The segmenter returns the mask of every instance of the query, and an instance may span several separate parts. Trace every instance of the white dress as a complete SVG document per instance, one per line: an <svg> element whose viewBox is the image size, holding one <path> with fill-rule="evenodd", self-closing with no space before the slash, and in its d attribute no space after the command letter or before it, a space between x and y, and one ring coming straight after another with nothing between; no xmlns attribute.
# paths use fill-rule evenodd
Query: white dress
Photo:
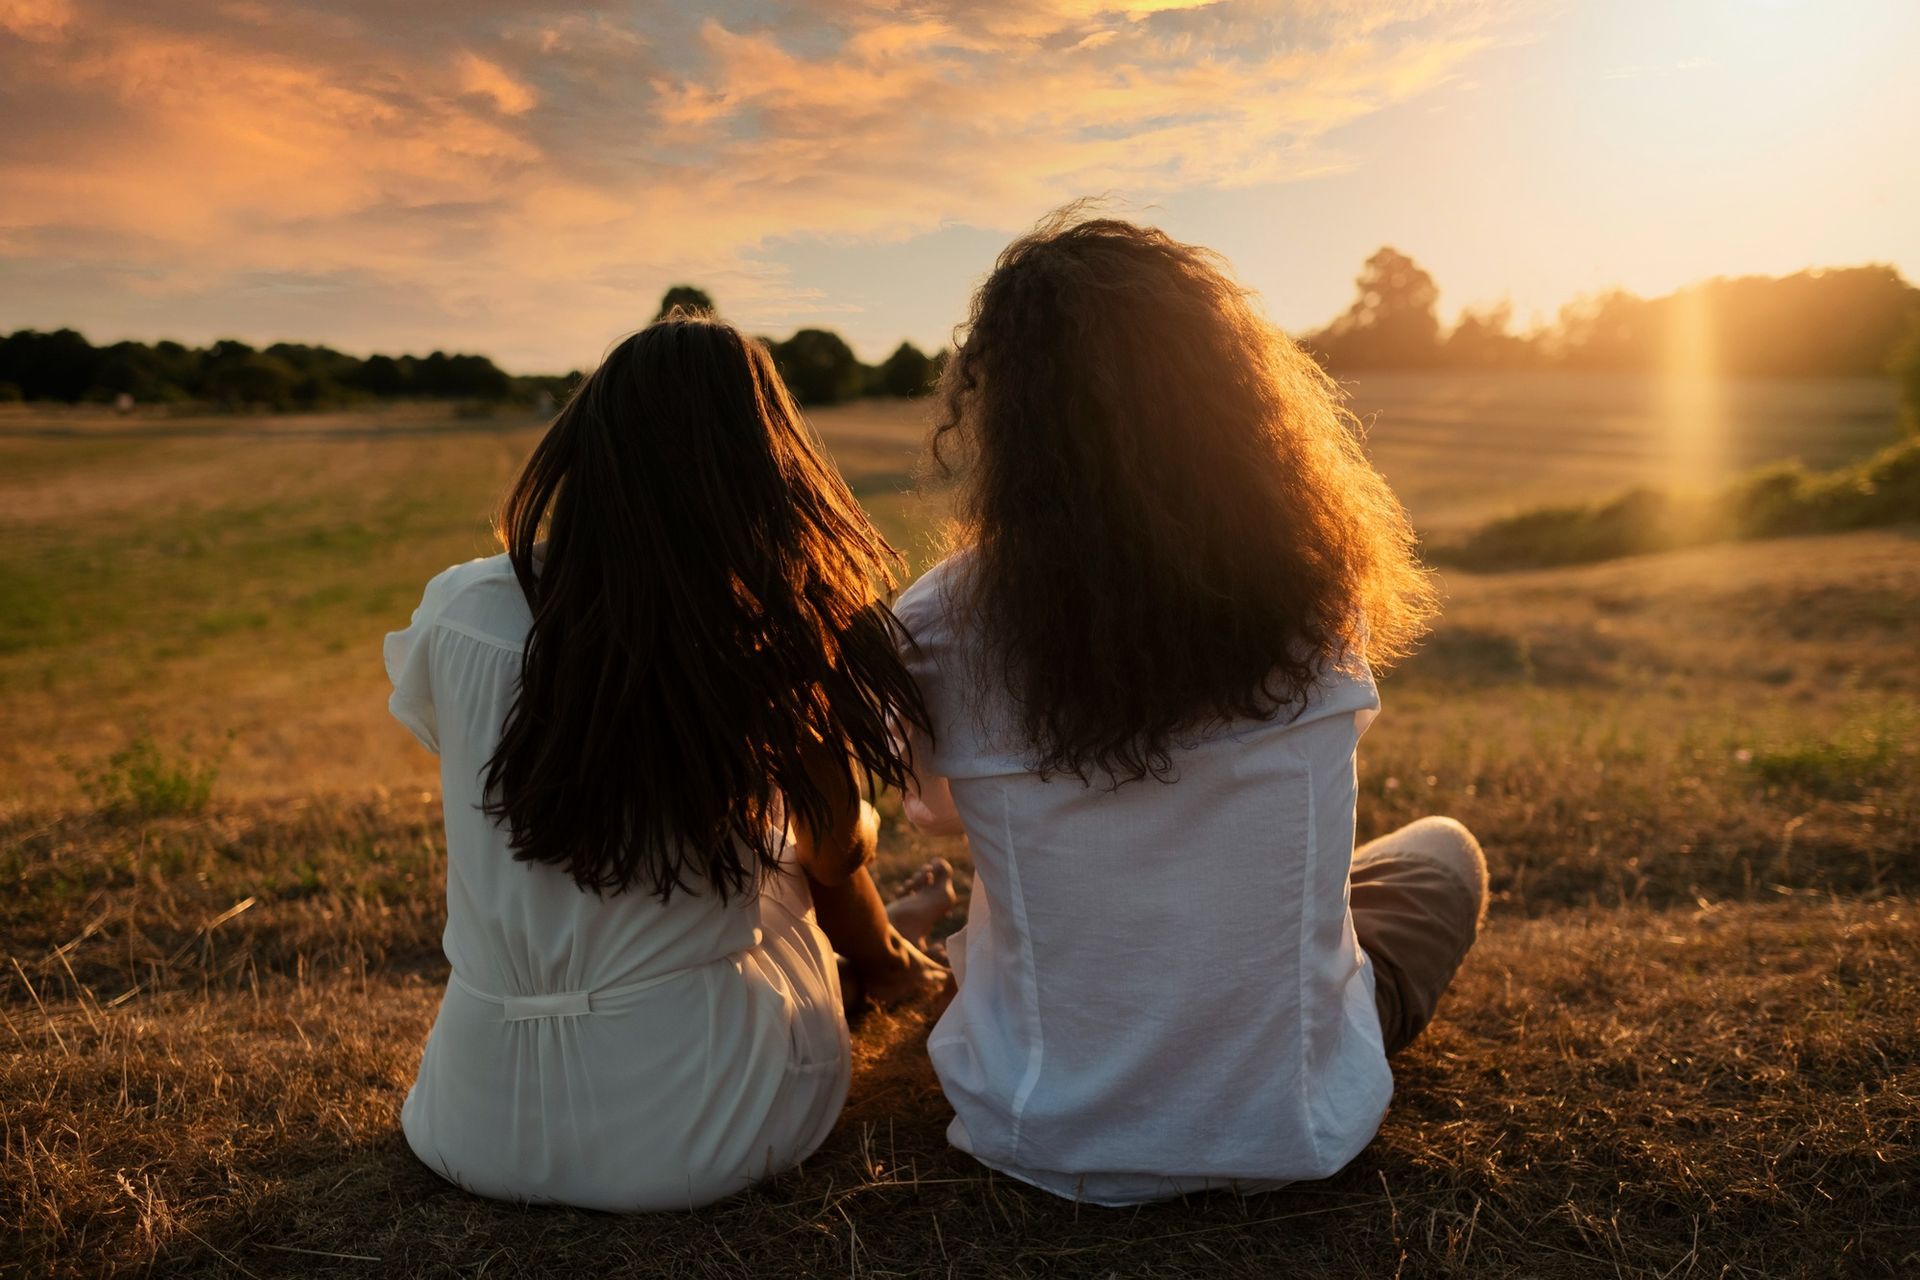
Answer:
<svg viewBox="0 0 1920 1280"><path fill-rule="evenodd" d="M440 760L448 852L446 953L453 970L401 1120L416 1155L451 1181L488 1197L623 1211L690 1208L714 1201L801 1161L823 1141L844 1103L851 1069L836 966L797 870L776 876L760 895L721 905L710 896L676 892L666 905L642 889L604 898L577 888L562 867L514 860L505 830L481 812L483 764L494 750L515 690L531 615L507 560L499 556L453 567L431 580L408 629L386 636L385 662L394 686L389 708Z"/></svg>
<svg viewBox="0 0 1920 1280"><path fill-rule="evenodd" d="M959 992L930 1035L929 1054L955 1114L949 1140L989 1166L1063 1196L1105 1205L1130 1204L1219 1186L1251 1191L1336 1173L1375 1135L1391 1093L1368 958L1356 940L1346 894L1354 837L1356 740L1379 704L1366 672L1329 673L1297 719L1238 722L1174 754L1177 782L1088 788L1072 776L1044 780L1031 771L1000 682L976 679L979 639L950 605L949 590L966 561L945 561L904 593L895 611L916 642L905 655L927 702L936 742L913 744L922 799L908 803L908 816L932 828L964 826L976 871L967 924L950 942Z"/></svg>

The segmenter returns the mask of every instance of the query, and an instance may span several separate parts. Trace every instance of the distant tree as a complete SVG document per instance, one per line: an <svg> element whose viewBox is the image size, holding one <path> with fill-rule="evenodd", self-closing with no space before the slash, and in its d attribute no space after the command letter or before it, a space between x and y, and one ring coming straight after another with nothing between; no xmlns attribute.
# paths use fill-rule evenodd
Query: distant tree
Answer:
<svg viewBox="0 0 1920 1280"><path fill-rule="evenodd" d="M20 330L0 340L0 380L17 385L25 399L76 402L82 399L92 384L97 353L79 332L65 328L49 332Z"/></svg>
<svg viewBox="0 0 1920 1280"><path fill-rule="evenodd" d="M1692 322L1703 322L1711 336L1710 351L1719 372L1768 376L1867 376L1883 373L1913 314L1920 309L1920 292L1887 266L1802 271L1786 277L1715 278L1651 300L1618 289L1577 299L1564 306L1548 341L1558 361L1568 367L1616 370L1659 369L1670 351L1684 307Z"/></svg>
<svg viewBox="0 0 1920 1280"><path fill-rule="evenodd" d="M166 339L150 345L129 340L96 349L78 332L64 329L48 333L25 329L0 337L0 381L12 387L16 399L113 402L123 395L150 402L193 400L281 409L341 403L362 395L408 395L500 399L531 393L485 356L436 352L423 359L377 355L363 359L323 345L277 343L260 352L244 341L224 338L200 350ZM579 375L553 381L562 388Z"/></svg>
<svg viewBox="0 0 1920 1280"><path fill-rule="evenodd" d="M772 349L776 364L792 393L801 403L811 405L836 403L856 397L862 391L863 367L850 347L835 332L819 329L803 329Z"/></svg>
<svg viewBox="0 0 1920 1280"><path fill-rule="evenodd" d="M176 341L163 339L153 344L151 349L157 367L168 388L165 398L189 398L194 394L201 376L204 353L198 349L190 348Z"/></svg>
<svg viewBox="0 0 1920 1280"><path fill-rule="evenodd" d="M1663 337L1657 330L1649 302L1625 291L1616 289L1597 295L1578 298L1562 306L1556 327L1548 340L1559 362L1577 368L1612 369L1655 368L1661 358Z"/></svg>
<svg viewBox="0 0 1920 1280"><path fill-rule="evenodd" d="M688 312L712 315L717 314L717 310L711 298L703 289L688 284L677 284L670 287L663 296L654 321L664 318L677 307Z"/></svg>
<svg viewBox="0 0 1920 1280"><path fill-rule="evenodd" d="M1714 279L1697 286L1708 310L1722 369L1728 372L1778 376L1882 374L1920 302L1920 292L1904 281L1893 267L1876 265L1851 268L1802 271L1789 276Z"/></svg>
<svg viewBox="0 0 1920 1280"><path fill-rule="evenodd" d="M466 354L456 354L450 358L450 383L454 394L465 397L492 399L504 398L512 393L512 378L485 356Z"/></svg>
<svg viewBox="0 0 1920 1280"><path fill-rule="evenodd" d="M1369 257L1356 281L1356 299L1328 328L1306 339L1307 345L1321 353L1331 364L1352 367L1422 367L1434 364L1440 355L1440 327L1437 315L1438 289L1431 276L1411 258L1388 246Z"/></svg>
<svg viewBox="0 0 1920 1280"><path fill-rule="evenodd" d="M136 342L122 342L96 351L88 394L91 399L112 400L123 394L142 402L165 402L185 399L194 374L193 365L168 359L171 353Z"/></svg>
<svg viewBox="0 0 1920 1280"><path fill-rule="evenodd" d="M266 349L265 354L286 362L297 373L294 400L304 408L337 403L346 398L357 372L364 362L354 357L322 345L276 343Z"/></svg>
<svg viewBox="0 0 1920 1280"><path fill-rule="evenodd" d="M351 385L371 395L389 397L403 395L409 388L408 371L399 360L385 354L374 354L361 363L351 379Z"/></svg>
<svg viewBox="0 0 1920 1280"><path fill-rule="evenodd" d="M450 359L444 351L435 350L425 357L411 362L410 376L411 390L418 394L433 396L443 396L456 394L453 388L453 376Z"/></svg>
<svg viewBox="0 0 1920 1280"><path fill-rule="evenodd" d="M242 342L216 343L215 354L210 355L203 383L204 394L211 400L232 408L258 408L282 410L293 406L300 374L283 359L253 350Z"/></svg>
<svg viewBox="0 0 1920 1280"><path fill-rule="evenodd" d="M903 341L878 368L879 388L883 394L899 397L913 397L923 395L931 389L935 374L934 362L911 343Z"/></svg>
<svg viewBox="0 0 1920 1280"><path fill-rule="evenodd" d="M1523 367L1535 362L1537 356L1534 341L1511 332L1512 304L1506 301L1481 307L1464 309L1444 345L1444 362L1451 367L1506 369Z"/></svg>

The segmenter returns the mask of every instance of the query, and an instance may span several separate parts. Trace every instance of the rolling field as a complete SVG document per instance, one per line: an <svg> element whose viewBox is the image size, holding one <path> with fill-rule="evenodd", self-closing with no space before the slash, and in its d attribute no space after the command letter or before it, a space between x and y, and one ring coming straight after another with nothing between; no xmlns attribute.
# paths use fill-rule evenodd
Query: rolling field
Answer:
<svg viewBox="0 0 1920 1280"><path fill-rule="evenodd" d="M442 982L438 787L434 763L386 713L379 635L403 623L428 575L491 550L485 518L539 427L412 408L325 417L128 419L10 409L0 414L0 973L0 1273L260 1275L1274 1275L1906 1275L1920 1268L1920 749L1920 527L1704 548L1563 570L1444 577L1448 609L1428 647L1383 682L1384 714L1362 743L1362 836L1430 811L1453 812L1482 835L1493 870L1493 913L1435 1027L1396 1065L1397 1097L1377 1142L1338 1178L1242 1201L1212 1196L1128 1213L1076 1208L980 1171L943 1144L948 1112L921 1054L928 1012L869 1018L857 1034L854 1096L836 1134L805 1168L701 1214L631 1220L470 1200L415 1163L396 1122ZM1354 388L1374 456L1430 534L1542 502L1597 497L1673 475L1658 389L1643 380L1391 377ZM1879 384L1749 384L1723 390L1724 421L1702 482L1784 456L1834 466L1896 438L1891 391ZM938 502L910 495L924 407L869 401L815 416L851 484L919 568L932 556ZM889 803L882 881L954 846L906 832ZM139 798L175 795L212 779L203 811L141 816Z"/></svg>

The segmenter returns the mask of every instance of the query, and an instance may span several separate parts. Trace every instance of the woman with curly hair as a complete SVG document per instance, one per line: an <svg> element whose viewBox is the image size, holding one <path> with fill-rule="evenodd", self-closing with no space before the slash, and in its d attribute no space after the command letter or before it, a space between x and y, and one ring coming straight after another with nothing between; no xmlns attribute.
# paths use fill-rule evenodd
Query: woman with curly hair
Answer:
<svg viewBox="0 0 1920 1280"><path fill-rule="evenodd" d="M1451 819L1427 818L1355 852L1356 743L1380 705L1371 673L1407 653L1425 629L1435 601L1401 505L1364 457L1334 387L1313 361L1271 325L1213 255L1149 229L1066 210L1008 248L976 295L963 340L944 375L934 457L958 486L958 548L897 602L933 735L915 734L910 816L928 830L966 833L977 871L968 924L949 946L961 986L928 1045L955 1116L949 1137L987 1165L1066 1197L1119 1206L1216 1186L1252 1190L1335 1173L1373 1138L1392 1090L1387 1058L1421 1030L1475 935L1486 898L1486 867L1472 835Z"/></svg>

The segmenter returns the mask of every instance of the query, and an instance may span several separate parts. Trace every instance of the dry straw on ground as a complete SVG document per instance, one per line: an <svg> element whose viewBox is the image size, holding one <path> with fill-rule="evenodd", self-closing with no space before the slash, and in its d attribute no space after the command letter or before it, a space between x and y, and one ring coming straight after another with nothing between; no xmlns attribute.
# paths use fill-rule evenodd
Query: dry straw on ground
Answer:
<svg viewBox="0 0 1920 1280"><path fill-rule="evenodd" d="M1920 668L1920 540L1912 529L1717 547L1549 572L1447 576L1448 610L1429 648L1384 685L1385 713L1361 745L1361 835L1433 810L1456 813L1481 833L1494 865L1494 911L1435 1027L1397 1063L1397 1093L1378 1140L1338 1178L1244 1200L1218 1195L1126 1212L1077 1207L984 1172L944 1143L948 1112L923 1056L928 1010L866 1022L848 1113L803 1169L703 1212L636 1219L489 1204L442 1183L407 1152L396 1119L447 971L439 949L443 856L432 762L386 716L376 637L402 620L431 571L487 549L483 516L528 436L475 425L248 422L200 435L0 438L0 781L0 1275L383 1276L1908 1276L1920 1268ZM1535 438L1527 417L1466 404L1431 398L1423 431L1378 441L1390 477L1428 504L1493 502L1481 462ZM919 427L865 410L825 429L858 488L902 544L921 547L916 508L895 493ZM906 833L890 805L883 867L895 880L943 844ZM126 775L91 795L74 776L106 768ZM204 810L193 782L217 758L219 779ZM145 729L152 747L112 762Z"/></svg>
<svg viewBox="0 0 1920 1280"><path fill-rule="evenodd" d="M803 1168L707 1212L640 1219L486 1204L440 1182L407 1152L395 1121L443 980L433 890L438 856L429 807L384 805L301 814L227 813L119 829L80 819L7 834L32 906L9 908L4 1067L6 1161L0 1199L22 1273L331 1274L947 1275L1600 1274L1897 1274L1920 1263L1920 923L1910 902L1785 893L1656 909L1497 911L1435 1028L1399 1063L1397 1098L1377 1143L1335 1180L1241 1201L1220 1195L1124 1213L1074 1206L985 1173L944 1144L945 1106L922 1053L927 1011L871 1019L861 1028L852 1104L825 1149Z"/></svg>

